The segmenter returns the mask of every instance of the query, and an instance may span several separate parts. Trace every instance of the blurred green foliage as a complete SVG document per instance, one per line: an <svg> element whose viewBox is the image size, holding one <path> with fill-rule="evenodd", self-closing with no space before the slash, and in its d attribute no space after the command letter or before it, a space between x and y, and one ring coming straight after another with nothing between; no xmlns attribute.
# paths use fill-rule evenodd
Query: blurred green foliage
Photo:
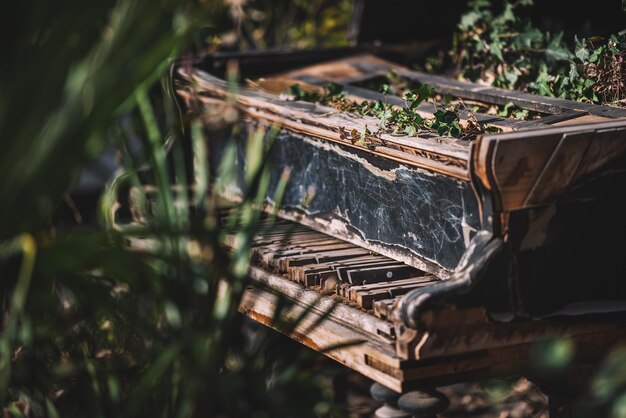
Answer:
<svg viewBox="0 0 626 418"><path fill-rule="evenodd" d="M571 340L564 338L555 338L538 342L533 346L533 361L534 367L538 368L543 373L558 373L566 369L573 361L575 353L575 347Z"/></svg>
<svg viewBox="0 0 626 418"><path fill-rule="evenodd" d="M210 38L210 43L224 47L255 50L276 47L284 47L303 48L345 46L351 43L348 36L354 4L351 0L228 0L229 14L234 24L231 31L227 31L220 35Z"/></svg>
<svg viewBox="0 0 626 418"><path fill-rule="evenodd" d="M432 71L441 71L451 65L455 76L504 88L521 90L554 97L587 102L624 106L626 102L626 29L605 39L597 38L565 40L562 32L556 33L543 32L529 20L519 17L520 8L533 6L533 0L505 1L502 10L498 12L490 0L474 0L469 2L469 11L462 15L453 39L453 46L447 57L442 54L435 55L427 61L426 68Z"/></svg>
<svg viewBox="0 0 626 418"><path fill-rule="evenodd" d="M70 0L61 4L43 0L34 5L14 1L1 15L3 58L0 62L0 230L0 301L3 313L0 340L0 392L4 416L58 417L111 416L230 416L251 417L328 415L332 412L322 374L313 373L311 354L265 328L250 333L236 309L245 287L250 242L259 225L268 172L264 152L256 153L247 175L252 193L223 220L216 201L207 192L227 183L229 167L226 160L217 179L209 179L205 142L212 129L197 120L181 120L172 104L169 88L159 94L158 86L172 61L193 44L192 54L208 48L202 35L231 27L234 2L169 0L107 0L94 4ZM85 163L99 155L105 146L116 147L121 168L102 196L102 227L56 228L54 214ZM131 193L141 218L124 228L113 209ZM191 168L183 150L183 125L191 130L187 136L194 156ZM250 151L258 151L266 133L260 132L248 138ZM238 236L236 248L224 247L225 232ZM135 139L140 139L142 152L128 152ZM275 314L278 321L289 304L284 300ZM298 325L292 321L280 321L286 332ZM309 37L311 32L305 31L290 38Z"/></svg>

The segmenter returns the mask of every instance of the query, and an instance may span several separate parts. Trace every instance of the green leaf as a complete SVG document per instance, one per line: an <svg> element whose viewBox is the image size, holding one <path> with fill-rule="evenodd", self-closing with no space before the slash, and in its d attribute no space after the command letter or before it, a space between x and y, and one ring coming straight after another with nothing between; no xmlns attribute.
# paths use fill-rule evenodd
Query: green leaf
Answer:
<svg viewBox="0 0 626 418"><path fill-rule="evenodd" d="M602 54L602 49L601 47L593 50L588 59L589 62L594 63L598 62L599 59Z"/></svg>
<svg viewBox="0 0 626 418"><path fill-rule="evenodd" d="M572 81L578 78L579 75L577 69L576 64L572 63L570 63L569 77Z"/></svg>
<svg viewBox="0 0 626 418"><path fill-rule="evenodd" d="M520 33L515 40L518 45L523 48L532 48L534 43L539 43L543 42L544 36L537 28L533 28L530 24L527 24L524 29Z"/></svg>
<svg viewBox="0 0 626 418"><path fill-rule="evenodd" d="M515 16L513 11L514 7L512 4L507 2L505 5L505 8L501 15L503 20L506 21L511 22L515 21Z"/></svg>
<svg viewBox="0 0 626 418"><path fill-rule="evenodd" d="M326 88L329 96L333 97L334 96L339 96L343 94L343 86L337 83L331 83L326 86Z"/></svg>
<svg viewBox="0 0 626 418"><path fill-rule="evenodd" d="M512 102L507 102L504 106L501 111L497 113L497 116L506 117L508 117L510 114L511 109L515 106L514 105Z"/></svg>
<svg viewBox="0 0 626 418"><path fill-rule="evenodd" d="M495 41L488 45L489 52L490 52L492 56L496 57L500 62L504 62L504 58L502 52L502 43L499 41Z"/></svg>
<svg viewBox="0 0 626 418"><path fill-rule="evenodd" d="M575 38L575 56L584 63L589 57L589 52L587 48L586 41L584 38L580 40L576 37Z"/></svg>
<svg viewBox="0 0 626 418"><path fill-rule="evenodd" d="M546 57L551 60L558 61L568 60L572 58L571 52L562 44L562 39L563 33L559 31L554 37L550 39L548 44L545 50Z"/></svg>
<svg viewBox="0 0 626 418"><path fill-rule="evenodd" d="M515 69L511 68L505 73L505 77L511 87L514 87L516 83L518 80L518 75Z"/></svg>
<svg viewBox="0 0 626 418"><path fill-rule="evenodd" d="M482 14L477 11L472 11L467 13L462 16L459 25L460 29L465 31L473 28L476 24L481 18Z"/></svg>
<svg viewBox="0 0 626 418"><path fill-rule="evenodd" d="M418 88L417 93L419 97L422 101L425 101L433 97L433 96L435 92L434 88L433 88L425 83Z"/></svg>
<svg viewBox="0 0 626 418"><path fill-rule="evenodd" d="M585 79L584 83L583 85L585 89L592 87L595 83L595 81L591 79Z"/></svg>

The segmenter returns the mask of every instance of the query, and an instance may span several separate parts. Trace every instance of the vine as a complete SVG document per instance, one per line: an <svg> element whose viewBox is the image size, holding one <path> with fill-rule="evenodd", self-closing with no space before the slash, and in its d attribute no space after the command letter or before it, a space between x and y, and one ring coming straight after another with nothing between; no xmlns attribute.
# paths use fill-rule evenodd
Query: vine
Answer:
<svg viewBox="0 0 626 418"><path fill-rule="evenodd" d="M366 100L359 102L348 99L341 85L332 83L324 87L324 94L305 91L298 83L291 86L289 92L294 96L294 100L299 100L318 103L341 111L355 114L361 116L371 116L379 119L379 128L373 133L366 127L365 132L360 133L354 129L350 131L341 130L342 137L356 143L363 145L367 144L366 138L372 136L378 137L382 133L397 135L415 136L419 133L429 132L436 133L441 136L449 136L469 140L482 133L499 131L499 129L491 126L482 126L470 111L466 123L462 123L458 114L459 106L446 105L441 107L434 99L435 93L433 88L427 85L423 85L416 89L405 89L401 96L405 103L405 107L398 107L381 100L370 101ZM420 105L428 100L436 107L432 118L423 117L417 110ZM391 87L387 84L383 84L380 91L386 95Z"/></svg>
<svg viewBox="0 0 626 418"><path fill-rule="evenodd" d="M517 14L519 8L533 5L533 0L521 0L506 2L501 13L493 13L490 0L474 0L470 3L470 10L462 16L458 25L459 32L454 36L453 45L447 56L434 55L425 64L426 70L440 72L448 65L454 65L453 73L456 77L508 89L523 90L543 95L598 104L626 106L626 30L605 39L599 37L584 39L575 38L573 43L564 42L562 31L555 34L543 33L528 20L519 18Z"/></svg>

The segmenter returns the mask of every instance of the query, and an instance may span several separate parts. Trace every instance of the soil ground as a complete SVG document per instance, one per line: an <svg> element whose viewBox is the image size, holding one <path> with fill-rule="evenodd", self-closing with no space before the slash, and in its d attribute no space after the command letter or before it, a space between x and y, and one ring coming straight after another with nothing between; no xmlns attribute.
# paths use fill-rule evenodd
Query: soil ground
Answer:
<svg viewBox="0 0 626 418"><path fill-rule="evenodd" d="M439 415L443 418L548 418L548 406L547 397L539 391L535 385L524 378L516 378L503 381L493 381L477 383L463 383L437 388L450 399L450 405L446 413ZM345 381L347 389L345 396L350 418L369 418L374 417L374 411L383 404L372 399L369 395L369 389L372 381L356 373L349 372Z"/></svg>

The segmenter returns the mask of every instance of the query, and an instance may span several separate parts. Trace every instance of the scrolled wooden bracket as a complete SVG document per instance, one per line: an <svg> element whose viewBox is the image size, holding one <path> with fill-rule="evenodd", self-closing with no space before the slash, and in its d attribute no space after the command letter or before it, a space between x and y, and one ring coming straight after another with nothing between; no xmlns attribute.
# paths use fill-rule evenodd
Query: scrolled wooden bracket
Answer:
<svg viewBox="0 0 626 418"><path fill-rule="evenodd" d="M411 329L419 329L419 315L427 309L441 304L451 296L456 296L467 292L476 286L490 262L504 248L504 242L502 238L493 236L492 232L484 231L479 231L472 240L466 252L460 261L456 270L449 279L426 287L418 288L406 294L400 301L396 307L394 313L396 321Z"/></svg>

